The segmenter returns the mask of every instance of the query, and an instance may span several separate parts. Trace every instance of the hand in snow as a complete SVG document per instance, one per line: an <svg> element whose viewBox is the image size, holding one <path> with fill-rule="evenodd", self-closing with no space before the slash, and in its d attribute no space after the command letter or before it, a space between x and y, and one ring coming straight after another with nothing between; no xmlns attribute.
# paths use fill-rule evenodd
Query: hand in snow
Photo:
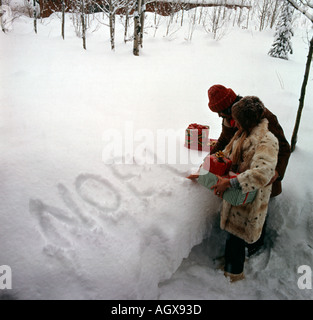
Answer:
<svg viewBox="0 0 313 320"><path fill-rule="evenodd" d="M221 177L222 176L217 176L218 178L218 180L216 184L211 187L211 189L214 189L214 194L221 198L223 198L223 195L226 190L231 186L230 183L230 179Z"/></svg>
<svg viewBox="0 0 313 320"><path fill-rule="evenodd" d="M278 172L275 170L275 174L274 175L270 181L266 186L270 185L270 184L274 183L279 176Z"/></svg>
<svg viewBox="0 0 313 320"><path fill-rule="evenodd" d="M192 174L185 178L191 179L189 180L193 180L199 178L199 174L197 173L193 174Z"/></svg>
<svg viewBox="0 0 313 320"><path fill-rule="evenodd" d="M199 178L200 170L201 166L202 168L202 164L197 171L196 173L191 174L187 177L185 177L191 180L198 179Z"/></svg>

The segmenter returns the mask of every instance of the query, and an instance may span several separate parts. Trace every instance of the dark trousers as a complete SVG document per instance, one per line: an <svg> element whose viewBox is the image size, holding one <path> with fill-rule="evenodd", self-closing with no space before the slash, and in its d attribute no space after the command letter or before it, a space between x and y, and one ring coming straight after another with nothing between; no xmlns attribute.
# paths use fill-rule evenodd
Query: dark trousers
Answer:
<svg viewBox="0 0 313 320"><path fill-rule="evenodd" d="M234 274L239 274L243 272L245 259L245 249L247 246L248 252L248 256L250 256L254 253L261 247L262 247L264 243L265 229L266 225L264 224L260 238L256 242L252 244L248 244L243 240L229 233L226 241L225 252L225 264L224 271Z"/></svg>

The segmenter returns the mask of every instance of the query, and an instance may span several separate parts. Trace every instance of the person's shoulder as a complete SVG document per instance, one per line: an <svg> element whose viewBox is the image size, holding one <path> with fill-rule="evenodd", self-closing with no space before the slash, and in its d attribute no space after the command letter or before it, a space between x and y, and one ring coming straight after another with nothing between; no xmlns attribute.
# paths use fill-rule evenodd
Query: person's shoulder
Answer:
<svg viewBox="0 0 313 320"><path fill-rule="evenodd" d="M269 122L273 122L272 121L278 122L277 116L271 112L268 108L265 108L264 113L264 117L268 119Z"/></svg>
<svg viewBox="0 0 313 320"><path fill-rule="evenodd" d="M255 129L254 131L256 136L264 143L265 142L276 142L277 140L277 139L273 133L268 129L269 120L265 117L258 125Z"/></svg>

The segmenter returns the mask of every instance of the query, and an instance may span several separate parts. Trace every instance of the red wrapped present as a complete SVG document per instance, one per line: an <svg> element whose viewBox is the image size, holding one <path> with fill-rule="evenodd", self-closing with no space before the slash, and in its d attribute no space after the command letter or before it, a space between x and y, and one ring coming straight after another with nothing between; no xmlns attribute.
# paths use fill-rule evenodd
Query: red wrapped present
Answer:
<svg viewBox="0 0 313 320"><path fill-rule="evenodd" d="M197 124L198 123L194 123L189 125L185 132L185 147L196 150L201 150L201 151L205 149L204 146L207 146L209 142L209 126Z"/></svg>
<svg viewBox="0 0 313 320"><path fill-rule="evenodd" d="M206 151L211 152L212 148L214 147L218 140L216 139L209 139L207 143L204 145L203 146L203 150Z"/></svg>
<svg viewBox="0 0 313 320"><path fill-rule="evenodd" d="M208 171L216 175L222 176L228 174L229 171L231 166L232 162L231 160L225 157L222 151L220 151L212 155L208 155L205 159L203 164L203 168Z"/></svg>

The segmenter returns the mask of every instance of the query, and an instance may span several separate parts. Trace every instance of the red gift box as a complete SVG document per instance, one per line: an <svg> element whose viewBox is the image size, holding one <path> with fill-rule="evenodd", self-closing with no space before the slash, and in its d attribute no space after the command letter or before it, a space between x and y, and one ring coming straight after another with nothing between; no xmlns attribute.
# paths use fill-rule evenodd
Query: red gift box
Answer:
<svg viewBox="0 0 313 320"><path fill-rule="evenodd" d="M189 125L185 132L185 147L196 150L207 150L208 147L209 149L209 141L210 143L209 134L209 126L197 124L198 123L194 123Z"/></svg>
<svg viewBox="0 0 313 320"><path fill-rule="evenodd" d="M205 159L203 164L203 168L208 171L216 175L222 176L228 174L229 171L232 163L232 161L224 156L223 152L220 151L212 155L208 155Z"/></svg>
<svg viewBox="0 0 313 320"><path fill-rule="evenodd" d="M203 150L206 151L210 152L213 148L217 142L219 140L215 139L209 139L208 143L203 146Z"/></svg>

